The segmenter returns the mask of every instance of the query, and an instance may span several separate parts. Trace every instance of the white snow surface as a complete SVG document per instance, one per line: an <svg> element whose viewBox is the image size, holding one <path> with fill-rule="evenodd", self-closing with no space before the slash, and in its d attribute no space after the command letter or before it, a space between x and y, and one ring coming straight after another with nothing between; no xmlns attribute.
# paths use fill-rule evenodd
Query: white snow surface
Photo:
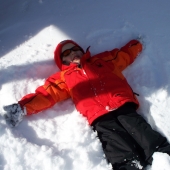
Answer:
<svg viewBox="0 0 170 170"><path fill-rule="evenodd" d="M7 125L3 117L4 112L3 106L15 103L28 93L32 93L38 86L42 85L46 78L59 70L55 64L53 58L53 53L57 44L64 39L71 39L77 42L85 49L90 45L92 54L115 48L119 48L132 39L141 37L145 48L141 54L132 65L125 70L124 74L135 92L141 94L138 98L141 105L138 111L151 125L153 129L158 131L170 141L170 65L170 1L166 0L157 1L151 0L136 1L132 0L127 1L123 0L116 1L110 0L105 1L99 0L92 1L88 0L83 1L69 0L0 0L0 169L5 170L103 170L112 169L107 163L99 141L84 117L77 112L71 99L57 104L53 107L36 115L26 116L18 127L12 128ZM167 154L158 152L153 154L153 162L152 166L147 166L147 170L170 170L170 158Z"/></svg>

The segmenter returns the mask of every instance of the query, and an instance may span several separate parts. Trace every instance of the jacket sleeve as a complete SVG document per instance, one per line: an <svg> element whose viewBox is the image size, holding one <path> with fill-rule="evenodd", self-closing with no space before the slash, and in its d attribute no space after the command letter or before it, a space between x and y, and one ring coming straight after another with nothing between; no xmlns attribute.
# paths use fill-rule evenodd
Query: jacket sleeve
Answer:
<svg viewBox="0 0 170 170"><path fill-rule="evenodd" d="M64 100L70 98L70 94L66 84L65 84L64 80L61 79L61 73L57 73L49 77L45 82L45 84L39 87L35 90L35 93L32 93L25 96L18 102L22 108L26 109L28 115L34 114L51 107L56 103Z"/></svg>
<svg viewBox="0 0 170 170"><path fill-rule="evenodd" d="M119 50L117 49L113 49L115 50L110 51L113 58L112 62L114 65L117 72L121 72L128 66L132 63L133 63L136 58L140 53L142 50L142 45L139 41L135 40L132 40L129 42Z"/></svg>

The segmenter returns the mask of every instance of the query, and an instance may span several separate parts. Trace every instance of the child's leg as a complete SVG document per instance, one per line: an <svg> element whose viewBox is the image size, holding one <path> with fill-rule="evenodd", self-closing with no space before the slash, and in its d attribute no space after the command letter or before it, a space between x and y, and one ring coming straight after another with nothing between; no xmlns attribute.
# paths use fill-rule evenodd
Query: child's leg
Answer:
<svg viewBox="0 0 170 170"><path fill-rule="evenodd" d="M156 151L158 151L167 153L169 152L170 154L170 146L167 142L165 137L161 136L158 132L154 131L151 127L144 119L144 118L135 112L129 114L117 116L119 121L122 125L135 140L143 149L145 154L146 160L150 163L152 163L152 154Z"/></svg>
<svg viewBox="0 0 170 170"><path fill-rule="evenodd" d="M113 166L114 167L119 167L119 164L125 163L129 161L127 160L137 160L141 162L143 162L140 155L139 154L135 145L135 141L134 140L122 126L118 121L117 119L112 117L111 120L100 121L93 125L94 129L97 130L99 138L102 143L103 149L108 160ZM115 168L118 169L120 168Z"/></svg>
<svg viewBox="0 0 170 170"><path fill-rule="evenodd" d="M166 139L162 144L158 147L157 152L161 152L166 153L170 156L170 145L167 141Z"/></svg>

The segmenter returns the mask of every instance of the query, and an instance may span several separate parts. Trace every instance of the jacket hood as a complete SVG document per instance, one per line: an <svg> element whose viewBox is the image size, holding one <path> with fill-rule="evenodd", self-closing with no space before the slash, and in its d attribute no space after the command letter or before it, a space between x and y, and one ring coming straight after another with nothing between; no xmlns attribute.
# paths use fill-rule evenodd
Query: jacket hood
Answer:
<svg viewBox="0 0 170 170"><path fill-rule="evenodd" d="M60 56L61 56L62 47L66 44L71 43L75 45L75 46L79 46L82 50L84 53L84 50L75 42L71 40L65 40L61 42L57 45L57 46L54 52L54 59L56 64L59 68L60 70L64 70L66 66L67 68L68 66L62 64L62 61Z"/></svg>

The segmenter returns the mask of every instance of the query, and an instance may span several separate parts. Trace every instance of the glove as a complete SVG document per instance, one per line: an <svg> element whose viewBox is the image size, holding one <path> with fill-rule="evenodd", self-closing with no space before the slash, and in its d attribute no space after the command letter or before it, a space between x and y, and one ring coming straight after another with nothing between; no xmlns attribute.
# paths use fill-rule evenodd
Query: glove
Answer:
<svg viewBox="0 0 170 170"><path fill-rule="evenodd" d="M19 104L11 104L13 105L4 106L3 108L6 112L4 116L6 120L6 121L11 127L15 127L19 125L18 124L23 120L23 118L26 114L26 109L25 111L23 110L22 109Z"/></svg>

